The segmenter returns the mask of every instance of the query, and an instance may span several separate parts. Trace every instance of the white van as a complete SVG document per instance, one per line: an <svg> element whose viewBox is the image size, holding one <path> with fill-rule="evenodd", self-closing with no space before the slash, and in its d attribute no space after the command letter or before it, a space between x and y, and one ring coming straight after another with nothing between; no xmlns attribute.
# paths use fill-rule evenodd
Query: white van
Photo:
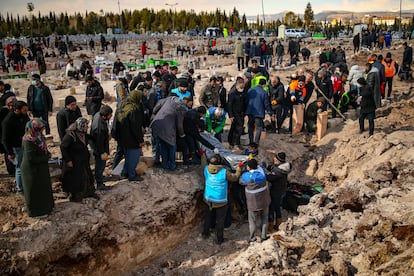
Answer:
<svg viewBox="0 0 414 276"><path fill-rule="evenodd" d="M219 35L221 32L220 28L216 27L210 27L206 29L205 34L207 36L215 37Z"/></svg>

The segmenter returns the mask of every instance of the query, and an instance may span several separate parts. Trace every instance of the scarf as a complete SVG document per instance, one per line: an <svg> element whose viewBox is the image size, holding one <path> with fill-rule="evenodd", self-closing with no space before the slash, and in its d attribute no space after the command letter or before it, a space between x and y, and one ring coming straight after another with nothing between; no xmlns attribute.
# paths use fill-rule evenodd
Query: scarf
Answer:
<svg viewBox="0 0 414 276"><path fill-rule="evenodd" d="M67 132L68 132L70 136L72 136L75 140L78 139L84 144L86 145L86 133L84 130L85 127L88 126L89 122L86 118L80 117L72 124L67 128Z"/></svg>
<svg viewBox="0 0 414 276"><path fill-rule="evenodd" d="M117 112L117 117L116 119L120 122L121 122L127 117L129 113L133 111L133 110L140 109L142 104L142 91L138 90L132 90L125 100L122 101L119 106Z"/></svg>
<svg viewBox="0 0 414 276"><path fill-rule="evenodd" d="M25 133L23 137L23 140L28 141L40 148L40 150L46 154L48 154L48 150L47 148L45 136L42 134L42 130L46 127L46 122L39 118L33 118L26 124L25 129Z"/></svg>

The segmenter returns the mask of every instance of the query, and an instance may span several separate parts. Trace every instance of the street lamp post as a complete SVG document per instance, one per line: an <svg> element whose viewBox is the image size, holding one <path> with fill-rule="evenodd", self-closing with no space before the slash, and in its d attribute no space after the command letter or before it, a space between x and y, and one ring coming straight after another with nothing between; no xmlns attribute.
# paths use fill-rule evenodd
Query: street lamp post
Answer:
<svg viewBox="0 0 414 276"><path fill-rule="evenodd" d="M120 23L121 32L123 33L123 26L122 19L122 15L120 7L120 1L118 0L118 7L119 11Z"/></svg>
<svg viewBox="0 0 414 276"><path fill-rule="evenodd" d="M177 2L172 4L165 3L165 5L170 7L171 9L179 4ZM175 12L175 8L174 10L174 14L172 16L172 30L173 32L175 28L174 23L175 23L174 20Z"/></svg>
<svg viewBox="0 0 414 276"><path fill-rule="evenodd" d="M266 24L265 20L264 7L263 0L262 1L262 11L263 19L264 33L264 37L266 34Z"/></svg>
<svg viewBox="0 0 414 276"><path fill-rule="evenodd" d="M399 36L401 40L402 37L402 0L400 0L400 13L399 28Z"/></svg>

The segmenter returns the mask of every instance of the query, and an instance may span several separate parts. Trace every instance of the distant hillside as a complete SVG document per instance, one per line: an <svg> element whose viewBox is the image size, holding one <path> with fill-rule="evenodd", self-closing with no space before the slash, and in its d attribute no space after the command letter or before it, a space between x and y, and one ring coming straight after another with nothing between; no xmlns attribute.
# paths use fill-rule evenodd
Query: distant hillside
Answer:
<svg viewBox="0 0 414 276"><path fill-rule="evenodd" d="M395 16L399 16L399 11L375 11L363 12L341 11L323 11L314 15L316 21L339 19L346 20L352 20L356 22L360 21L364 16L368 14L372 16L382 17ZM266 22L268 22L279 19L282 20L288 11L288 9L279 13L273 14L265 14L265 18ZM412 17L414 13L414 9L409 10L402 10L402 17ZM258 15L246 16L247 20L256 21ZM296 14L303 17L303 13ZM259 14L260 20L263 15Z"/></svg>

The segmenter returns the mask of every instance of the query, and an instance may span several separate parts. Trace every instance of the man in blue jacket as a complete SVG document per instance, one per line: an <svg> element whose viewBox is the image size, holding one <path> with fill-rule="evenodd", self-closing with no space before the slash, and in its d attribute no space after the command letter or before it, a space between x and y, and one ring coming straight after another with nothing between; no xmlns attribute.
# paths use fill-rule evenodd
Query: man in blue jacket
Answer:
<svg viewBox="0 0 414 276"><path fill-rule="evenodd" d="M270 197L270 193L266 181L266 177L264 169L258 165L256 159L252 159L247 162L247 172L245 172L241 175L240 182L241 185L245 186L245 190L247 205L248 212L249 230L250 234L249 238L249 242L253 242L256 241L256 219L258 215L261 220L260 228L261 230L261 241L268 239L267 232L268 224L269 206L271 201Z"/></svg>
<svg viewBox="0 0 414 276"><path fill-rule="evenodd" d="M208 238L210 234L210 228L213 218L213 213L215 210L215 224L217 243L220 244L224 242L223 232L224 228L224 224L228 206L228 192L229 186L228 182L237 182L240 176L242 164L238 164L235 174L228 170L222 165L222 161L220 155L216 154L209 158L208 163L204 152L202 155L202 167L204 168L203 172L205 179L204 201L206 204L206 208L204 225L202 235L203 238Z"/></svg>
<svg viewBox="0 0 414 276"><path fill-rule="evenodd" d="M265 116L265 111L272 116L272 120L274 120L274 116L270 107L269 99L268 94L264 89L266 83L266 79L260 79L259 85L253 88L249 89L247 94L246 101L246 110L245 114L248 115L248 125L249 143L255 143L259 145L261 133L264 129L264 125L263 120Z"/></svg>

